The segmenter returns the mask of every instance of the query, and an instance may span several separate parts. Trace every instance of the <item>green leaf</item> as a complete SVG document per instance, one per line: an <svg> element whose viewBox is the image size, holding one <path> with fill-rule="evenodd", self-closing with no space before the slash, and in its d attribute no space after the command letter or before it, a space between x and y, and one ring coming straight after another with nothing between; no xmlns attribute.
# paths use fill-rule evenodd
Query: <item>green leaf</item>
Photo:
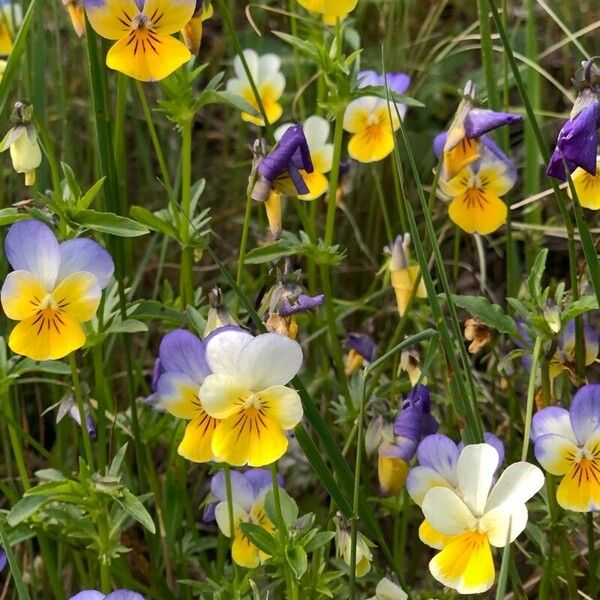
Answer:
<svg viewBox="0 0 600 600"><path fill-rule="evenodd" d="M99 212L91 210L81 210L72 215L72 220L78 224L92 230L114 235L121 237L137 237L149 233L149 230L144 226L131 219L108 212Z"/></svg>
<svg viewBox="0 0 600 600"><path fill-rule="evenodd" d="M81 198L79 202L79 209L87 209L99 193L103 186L105 179L104 177L96 182Z"/></svg>
<svg viewBox="0 0 600 600"><path fill-rule="evenodd" d="M296 503L287 493L283 488L279 488L279 495L284 529L290 528L297 518L298 514L298 508ZM276 505L274 492L271 488L265 496L264 505L265 511L270 520L281 528L281 524L279 518L279 514Z"/></svg>
<svg viewBox="0 0 600 600"><path fill-rule="evenodd" d="M130 212L132 217L138 222L145 226L149 229L163 234L178 241L179 239L179 233L175 227L170 223L159 217L157 213L154 213L143 207L139 206L133 206Z"/></svg>
<svg viewBox="0 0 600 600"><path fill-rule="evenodd" d="M111 463L110 467L108 471L108 475L114 477L118 477L120 472L121 466L125 457L128 446L128 443L125 443L116 453Z"/></svg>
<svg viewBox="0 0 600 600"><path fill-rule="evenodd" d="M304 548L298 545L294 545L294 546L286 548L285 553L286 560L294 572L296 579L300 579L306 571L308 566L307 554Z"/></svg>
<svg viewBox="0 0 600 600"><path fill-rule="evenodd" d="M128 317L143 320L157 320L163 322L172 322L179 325L187 325L188 321L183 313L171 308L165 307L159 301L143 301L135 305L128 313Z"/></svg>
<svg viewBox="0 0 600 600"><path fill-rule="evenodd" d="M596 296L586 295L573 302L567 309L562 312L561 319L563 326L578 316L585 313L599 308Z"/></svg>
<svg viewBox="0 0 600 600"><path fill-rule="evenodd" d="M11 372L20 375L30 372L39 372L51 374L57 374L66 375L70 373L70 368L66 363L59 361L35 361L28 358L25 358L15 365Z"/></svg>
<svg viewBox="0 0 600 600"><path fill-rule="evenodd" d="M330 531L325 532L320 532L318 533L304 545L304 550L308 553L312 552L326 545L335 537L335 533Z"/></svg>
<svg viewBox="0 0 600 600"><path fill-rule="evenodd" d="M276 261L284 257L291 256L297 253L299 249L299 243L294 244L289 241L291 240L282 238L282 239L275 243L255 248L247 253L244 260L245 264L262 264Z"/></svg>
<svg viewBox="0 0 600 600"><path fill-rule="evenodd" d="M28 214L11 207L12 208L5 208L0 210L0 226L4 226L12 224L20 220L31 218Z"/></svg>
<svg viewBox="0 0 600 600"><path fill-rule="evenodd" d="M116 498L117 502L122 506L127 513L150 532L155 535L156 531L155 526L151 516L139 499L128 490L124 488L120 498Z"/></svg>
<svg viewBox="0 0 600 600"><path fill-rule="evenodd" d="M545 247L537 255L527 280L527 286L532 299L539 305L541 297L542 294L541 283L545 268L548 251Z"/></svg>
<svg viewBox="0 0 600 600"><path fill-rule="evenodd" d="M81 484L75 481L62 479L64 480L52 481L41 483L25 492L25 497L42 496L46 496L51 497L59 495L70 495L83 498L85 495L85 489Z"/></svg>
<svg viewBox="0 0 600 600"><path fill-rule="evenodd" d="M278 550L276 542L272 535L264 528L252 523L245 522L240 523L240 527L245 536L258 548L271 556L276 555Z"/></svg>
<svg viewBox="0 0 600 600"><path fill-rule="evenodd" d="M452 294L452 301L458 306L468 311L471 315L479 320L489 327L499 332L508 334L512 337L519 337L518 330L514 321L511 317L504 313L500 306L491 303L488 299L478 296L461 296ZM441 297L445 297L442 293Z"/></svg>
<svg viewBox="0 0 600 600"><path fill-rule="evenodd" d="M14 527L26 520L41 509L42 506L50 500L46 497L42 496L26 496L18 501L7 516L7 521L10 526Z"/></svg>
<svg viewBox="0 0 600 600"><path fill-rule="evenodd" d="M227 91L221 91L207 90L201 94L198 104L199 108L209 104L221 104L229 106L241 112L247 113L260 118L260 113L242 97Z"/></svg>
<svg viewBox="0 0 600 600"><path fill-rule="evenodd" d="M132 319L128 319L123 321L119 321L110 325L105 332L110 333L134 333L147 332L148 328L146 324L138 320Z"/></svg>
<svg viewBox="0 0 600 600"><path fill-rule="evenodd" d="M206 325L206 320L200 313L197 309L190 305L187 305L185 311L188 317L189 322L200 336L203 336Z"/></svg>
<svg viewBox="0 0 600 600"><path fill-rule="evenodd" d="M67 479L64 474L56 469L48 468L46 469L42 469L35 472L36 477L41 480L54 481L59 481Z"/></svg>
<svg viewBox="0 0 600 600"><path fill-rule="evenodd" d="M367 86L365 87L354 90L351 96L354 99L366 96L374 96L385 99L389 99L391 101L413 107L424 107L424 104L408 96L399 94L384 86ZM391 110L394 110L393 105Z"/></svg>
<svg viewBox="0 0 600 600"><path fill-rule="evenodd" d="M24 584L24 580L21 574L19 564L12 550L9 539L1 522L0 525L0 542L6 554L9 565L18 594L19 600L30 600L30 597Z"/></svg>

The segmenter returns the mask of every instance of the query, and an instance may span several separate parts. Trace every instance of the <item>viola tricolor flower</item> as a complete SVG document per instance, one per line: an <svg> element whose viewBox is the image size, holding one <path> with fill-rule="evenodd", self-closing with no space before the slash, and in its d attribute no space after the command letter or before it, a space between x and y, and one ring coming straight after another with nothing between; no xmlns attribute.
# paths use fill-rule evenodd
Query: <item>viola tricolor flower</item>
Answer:
<svg viewBox="0 0 600 600"><path fill-rule="evenodd" d="M85 13L83 4L83 0L62 0L69 17L74 30L78 37L82 37L85 32Z"/></svg>
<svg viewBox="0 0 600 600"><path fill-rule="evenodd" d="M280 69L282 60L276 54L270 53L259 56L253 49L244 49L243 54L264 109L268 123L273 124L282 116L283 108L279 102L285 88L285 78ZM226 87L227 91L243 98L247 103L251 105L260 116L256 116L243 112L241 116L243 120L264 127L264 120L260 112L258 103L240 57L236 56L233 64L235 77L229 80Z"/></svg>
<svg viewBox="0 0 600 600"><path fill-rule="evenodd" d="M265 333L255 337L240 328L227 327L215 331L205 342L207 365L213 373L206 377L200 389L200 397L205 411L212 417L219 420L212 437L212 452L216 460L236 466L265 466L281 458L288 446L288 439L285 432L294 428L301 420L303 413L300 397L296 391L286 386L300 369L303 357L300 345L287 337L273 333Z"/></svg>
<svg viewBox="0 0 600 600"><path fill-rule="evenodd" d="M191 54L186 45L171 35L183 29L193 16L197 0L84 0L84 4L90 24L99 35L110 40L115 40L106 57L107 66L140 81L158 81L165 78L191 58Z"/></svg>
<svg viewBox="0 0 600 600"><path fill-rule="evenodd" d="M263 202L268 200L273 190L290 196L310 194L310 191L300 172L311 174L314 170L309 147L302 126L298 124L289 127L282 135L277 144L268 155L261 159L257 168L259 178L252 191L252 198L256 201Z"/></svg>
<svg viewBox="0 0 600 600"><path fill-rule="evenodd" d="M265 469L250 469L244 472L231 471L231 483L232 509L234 520L234 531L231 533L225 478L223 471L218 473L211 479L211 495L219 501L215 508L215 518L219 528L226 537L233 538L232 551L232 558L235 563L246 568L254 568L270 556L260 550L245 536L240 527L240 523L252 523L261 527L269 532L273 532L274 526L264 511L264 500L267 493L272 487L272 479L270 471ZM283 479L279 478L278 486L283 487Z"/></svg>
<svg viewBox="0 0 600 600"><path fill-rule="evenodd" d="M177 418L189 420L184 436L178 448L178 454L193 462L206 462L214 459L211 447L213 433L219 421L206 414L200 396L200 387L211 371L207 364L205 354L205 343L189 331L179 329L166 334L162 339L159 350L158 377L156 383L157 406L166 410Z"/></svg>
<svg viewBox="0 0 600 600"><path fill-rule="evenodd" d="M0 56L7 56L11 53L13 46L13 42L23 20L23 16L21 4L14 2L8 2L3 0L0 4Z"/></svg>
<svg viewBox="0 0 600 600"><path fill-rule="evenodd" d="M443 485L431 487L425 494L422 503L423 514L434 530L446 536L443 548L428 564L433 576L444 585L464 594L483 593L492 587L495 579L495 571L491 547L503 547L508 543L512 543L525 528L528 520L527 501L540 490L544 482L544 476L540 469L526 462L518 462L507 467L493 487L493 480L499 461L499 455L493 445L483 443L466 446L461 452L456 463L456 490Z"/></svg>
<svg viewBox="0 0 600 600"><path fill-rule="evenodd" d="M12 351L35 360L59 359L84 345L86 337L81 324L93 318L99 306L102 289L107 286L114 272L114 264L109 254L98 244L90 239L78 238L59 243L55 235L47 225L35 220L22 220L9 227L5 242L6 256L14 271L7 275L0 294L2 306L7 317L19 322L11 332L8 343Z"/></svg>
<svg viewBox="0 0 600 600"><path fill-rule="evenodd" d="M358 0L298 0L299 4L311 12L322 14L324 23L330 25L334 25L337 19L343 19L356 7Z"/></svg>
<svg viewBox="0 0 600 600"><path fill-rule="evenodd" d="M196 4L193 15L189 22L182 28L182 34L186 45L193 55L198 54L202 40L203 28L203 22L212 17L214 12L212 5L209 1L200 0L196 0Z"/></svg>
<svg viewBox="0 0 600 600"><path fill-rule="evenodd" d="M306 119L302 127L310 154L313 169L310 173L303 169L298 170L309 192L305 194L299 194L298 198L302 200L313 200L323 195L328 190L328 179L324 176L332 169L333 149L333 144L329 143L330 125L327 120L319 116L313 115ZM279 127L275 132L275 138L278 142L285 133L294 124L287 124Z"/></svg>
<svg viewBox="0 0 600 600"><path fill-rule="evenodd" d="M423 280L420 276L420 267L417 265L411 265L409 251L410 241L410 236L407 232L404 236L398 235L391 247L386 249L392 255L388 266L390 273L392 286L395 292L398 312L401 318L405 313L413 292L415 298L427 298L427 293Z"/></svg>
<svg viewBox="0 0 600 600"><path fill-rule="evenodd" d="M390 154L394 148L394 132L399 128L400 124L396 106L399 106L400 118L405 113L405 107L400 104L388 103L386 99L375 96L365 95L350 102L345 111L343 125L345 130L352 134L348 147L348 153L354 159L365 164L381 160ZM391 91L401 94L405 92L410 81L407 75L400 73L388 73L386 79L372 71L365 71L358 74L358 88L374 85L387 85Z"/></svg>
<svg viewBox="0 0 600 600"><path fill-rule="evenodd" d="M585 87L579 94L571 112L569 120L565 123L559 133L555 148L547 168L547 174L562 181L567 181L567 171L572 174L578 167L593 177L597 172L597 151L600 140L598 132L600 125L600 101L597 95L591 87Z"/></svg>
<svg viewBox="0 0 600 600"><path fill-rule="evenodd" d="M409 469L409 463L416 454L420 441L427 436L434 434L439 426L436 420L431 414L430 392L425 385L417 385L409 394L406 400L404 400L393 424L393 441L383 441L380 445L378 451L378 477L381 490L384 495L396 495L404 486Z"/></svg>
<svg viewBox="0 0 600 600"><path fill-rule="evenodd" d="M355 573L356 577L361 577L367 574L371 569L371 561L374 559L370 548L374 545L361 533L357 532L356 550ZM346 565L351 566L351 557L352 547L351 532L338 516L334 520L336 523L335 544L336 542L336 555L342 559Z"/></svg>
<svg viewBox="0 0 600 600"><path fill-rule="evenodd" d="M455 177L448 179L441 177L439 181L440 190L451 200L448 210L451 220L467 233L477 233L484 235L492 233L505 223L508 211L507 205L500 199L514 186L517 177L516 168L512 162L489 137L485 136L478 151L478 158L462 168ZM434 151L438 157L444 141L448 139L447 134L440 134L434 142Z"/></svg>
<svg viewBox="0 0 600 600"><path fill-rule="evenodd" d="M515 114L474 108L475 87L470 80L465 86L462 100L458 107L443 144L443 167L441 179L450 180L457 176L463 169L481 157L483 135L502 126L520 121L521 117Z"/></svg>
<svg viewBox="0 0 600 600"><path fill-rule="evenodd" d="M596 159L596 174L589 173L581 167L577 167L572 174L572 179L579 204L585 208L593 210L600 210L600 155ZM567 190L570 197L572 197L570 186Z"/></svg>
<svg viewBox="0 0 600 600"><path fill-rule="evenodd" d="M377 347L372 337L366 334L356 333L349 333L347 339L347 346L349 350L345 362L345 372L346 376L350 376L364 365L373 361L375 356Z"/></svg>
<svg viewBox="0 0 600 600"><path fill-rule="evenodd" d="M531 438L534 443L535 457L545 470L553 475L562 476L556 495L559 505L568 510L580 512L600 511L600 384L589 384L579 389L573 399L569 410L554 406L542 409L533 416Z"/></svg>
<svg viewBox="0 0 600 600"><path fill-rule="evenodd" d="M375 595L368 600L407 600L409 595L396 583L387 578L382 578L376 586Z"/></svg>
<svg viewBox="0 0 600 600"><path fill-rule="evenodd" d="M145 600L143 596L139 593L123 589L119 589L106 595L99 591L95 590L84 590L73 596L69 600Z"/></svg>

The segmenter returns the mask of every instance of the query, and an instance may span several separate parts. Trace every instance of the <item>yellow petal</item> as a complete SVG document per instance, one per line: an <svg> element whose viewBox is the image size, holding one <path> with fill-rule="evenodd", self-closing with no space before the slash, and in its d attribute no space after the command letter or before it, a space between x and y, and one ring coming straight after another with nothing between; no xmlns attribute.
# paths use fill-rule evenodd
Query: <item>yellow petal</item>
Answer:
<svg viewBox="0 0 600 600"><path fill-rule="evenodd" d="M178 448L178 453L188 460L199 463L211 461L213 457L211 444L214 431L219 421L209 416L201 408L197 416L187 425L184 436Z"/></svg>
<svg viewBox="0 0 600 600"><path fill-rule="evenodd" d="M203 20L200 15L199 17L194 17L182 28L182 34L186 45L192 54L194 55L198 54L201 44L203 29Z"/></svg>
<svg viewBox="0 0 600 600"><path fill-rule="evenodd" d="M135 0L102 0L95 2L88 2L86 5L86 11L92 28L101 36L108 39L115 40L123 38L131 29L130 23L134 17L140 13Z"/></svg>
<svg viewBox="0 0 600 600"><path fill-rule="evenodd" d="M7 317L14 320L23 320L34 316L37 312L41 303L48 294L43 285L30 271L13 271L7 277L1 291L1 298L2 306Z"/></svg>
<svg viewBox="0 0 600 600"><path fill-rule="evenodd" d="M162 80L191 58L191 53L183 43L168 35L151 33L147 30L140 29L134 31L114 44L107 54L106 63L109 68L119 71L140 81L157 81Z"/></svg>
<svg viewBox="0 0 600 600"><path fill-rule="evenodd" d="M84 5L76 2L69 2L66 7L69 16L73 27L78 37L82 37L85 32L85 15L83 6Z"/></svg>
<svg viewBox="0 0 600 600"><path fill-rule="evenodd" d="M399 458L383 456L378 456L378 474L379 484L383 495L388 496L393 496L398 494L404 487L409 468L407 462Z"/></svg>
<svg viewBox="0 0 600 600"><path fill-rule="evenodd" d="M419 528L419 539L424 543L433 548L442 549L453 537L442 533L441 533L433 528L429 522L425 519L421 524Z"/></svg>
<svg viewBox="0 0 600 600"><path fill-rule="evenodd" d="M51 310L44 310L37 316L31 317L18 323L9 337L9 346L14 353L29 357L33 360L49 360L60 359L84 345L86 337L78 321L65 314L59 314Z"/></svg>
<svg viewBox="0 0 600 600"><path fill-rule="evenodd" d="M172 34L180 30L192 19L196 4L195 0L146 0L144 6L143 14L150 18L152 29L159 34L163 34L167 35Z"/></svg>
<svg viewBox="0 0 600 600"><path fill-rule="evenodd" d="M84 322L93 318L98 308L101 296L101 290L99 282L96 276L88 272L78 272L68 276L59 284L52 294L53 300L56 304L56 309L61 315L66 314L80 322Z"/></svg>
<svg viewBox="0 0 600 600"><path fill-rule="evenodd" d="M416 282L420 272L418 264L407 268L395 270L391 272L391 282L395 291L398 311L401 318L406 311L411 296L415 287ZM415 292L415 297L426 297L426 291L422 277Z"/></svg>
<svg viewBox="0 0 600 600"><path fill-rule="evenodd" d="M451 149L443 152L443 166L445 179L452 179L461 172L464 168L480 158L480 150L481 142L477 139L472 139L464 137L458 144Z"/></svg>
<svg viewBox="0 0 600 600"><path fill-rule="evenodd" d="M268 122L272 124L281 118L283 111L283 106L276 101L261 96L261 101L267 117ZM263 118L244 112L240 115L244 121L252 123L259 126L264 126L265 124ZM243 95L250 105L253 106L260 116L261 113L253 93Z"/></svg>
<svg viewBox="0 0 600 600"><path fill-rule="evenodd" d="M381 160L390 154L394 148L394 138L391 128L387 125L374 124L368 126L362 131L353 135L348 144L348 152L351 157L360 162L365 163L375 162Z"/></svg>
<svg viewBox="0 0 600 600"><path fill-rule="evenodd" d="M251 543L240 531L240 532L235 535L232 547L232 558L235 563L246 568L256 568L260 563L258 548Z"/></svg>
<svg viewBox="0 0 600 600"><path fill-rule="evenodd" d="M439 185L442 192L448 197L453 198L462 194L472 187L474 187L475 176L470 166L467 166L460 171L458 175L450 179L440 178L439 181Z"/></svg>
<svg viewBox="0 0 600 600"><path fill-rule="evenodd" d="M492 233L505 223L508 211L505 203L495 195L477 188L470 188L467 192L453 199L449 206L449 215L452 221L467 233L477 233L484 235Z"/></svg>
<svg viewBox="0 0 600 600"><path fill-rule="evenodd" d="M472 594L484 592L491 588L494 582L495 572L490 545L485 535L474 531L469 531L451 538L444 548L429 563L430 570L433 576L444 585L454 589L463 594Z"/></svg>
<svg viewBox="0 0 600 600"><path fill-rule="evenodd" d="M12 37L9 29L4 21L3 23L0 23L0 55L6 56L9 55L13 48Z"/></svg>
<svg viewBox="0 0 600 600"><path fill-rule="evenodd" d="M323 173L319 172L315 169L311 174L303 170L298 171L309 190L308 194L297 196L301 200L310 201L318 198L327 192L329 182Z"/></svg>
<svg viewBox="0 0 600 600"><path fill-rule="evenodd" d="M515 180L510 174L505 163L500 161L495 161L491 163L483 164L480 168L477 174L478 187L479 187L490 193L500 197L507 193L513 187Z"/></svg>
<svg viewBox="0 0 600 600"><path fill-rule="evenodd" d="M282 385L276 385L268 388L260 392L260 410L268 417L276 421L284 430L289 430L296 426L300 421L303 415L302 403L298 394L295 390Z"/></svg>
<svg viewBox="0 0 600 600"><path fill-rule="evenodd" d="M577 168L573 174L572 178L580 205L591 210L600 210L600 168L597 168L597 172L595 176L588 173L581 168ZM572 197L570 186L568 189L569 196Z"/></svg>
<svg viewBox="0 0 600 600"><path fill-rule="evenodd" d="M557 490L557 500L560 506L571 511L582 512L586 512L600 509L600 460L583 458L579 463L575 463L563 478Z"/></svg>
<svg viewBox="0 0 600 600"><path fill-rule="evenodd" d="M247 464L254 467L265 466L279 459L286 451L288 444L287 438L282 428L276 420L266 415L261 411L252 407L237 413L221 422L213 432L212 449L213 453L218 460L234 466L241 466Z"/></svg>

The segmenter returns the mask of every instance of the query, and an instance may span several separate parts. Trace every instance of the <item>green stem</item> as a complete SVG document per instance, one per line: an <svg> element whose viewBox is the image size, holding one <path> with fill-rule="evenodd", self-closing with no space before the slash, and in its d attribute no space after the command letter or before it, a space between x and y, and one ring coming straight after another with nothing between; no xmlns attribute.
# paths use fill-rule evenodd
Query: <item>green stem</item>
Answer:
<svg viewBox="0 0 600 600"><path fill-rule="evenodd" d="M96 344L92 349L96 397L98 404L96 413L98 438L97 441L98 469L101 474L103 474L107 465L108 449L107 426L107 419L106 414L108 407L108 399L109 397L108 384L105 373L106 369L101 344Z"/></svg>
<svg viewBox="0 0 600 600"><path fill-rule="evenodd" d="M109 529L106 512L98 515L97 522L99 541L100 539L100 569L101 591L106 594L110 593L112 590L110 571L110 559L108 554L109 542Z"/></svg>
<svg viewBox="0 0 600 600"><path fill-rule="evenodd" d="M248 241L253 201L249 194L247 195L242 232L238 254L238 260L236 276L236 284L241 288L244 269L244 264ZM236 296L236 308L235 312L237 312L239 305L239 300Z"/></svg>
<svg viewBox="0 0 600 600"><path fill-rule="evenodd" d="M534 345L531 367L529 377L525 421L524 425L523 444L521 459L523 461L527 460L528 449L531 427L531 421L533 413L533 408L535 392L536 378L542 343L542 338L537 336Z"/></svg>
<svg viewBox="0 0 600 600"><path fill-rule="evenodd" d="M588 593L591 598L598 598L598 577L597 572L598 564L598 560L595 544L594 513L590 511L587 515L587 531L588 553L588 562L589 566L588 571L588 578L589 584L588 589Z"/></svg>
<svg viewBox="0 0 600 600"><path fill-rule="evenodd" d="M23 449L17 427L17 423L11 399L8 390L4 389L0 397L0 401L2 402L7 420L7 424L12 448L20 479L24 490L27 491L30 487L30 480L25 461Z"/></svg>
<svg viewBox="0 0 600 600"><path fill-rule="evenodd" d="M228 508L228 514L230 533L230 538L232 542L235 536L235 524L233 510L233 498L232 491L231 474L231 470L229 465L225 465L224 468L225 479L226 495L227 502Z"/></svg>
<svg viewBox="0 0 600 600"><path fill-rule="evenodd" d="M91 441L86 423L86 415L81 390L79 374L74 351L69 356L69 362L71 370L71 374L73 385L73 389L81 423L80 428L82 434L84 449L87 463L92 472L94 469L93 453Z"/></svg>
<svg viewBox="0 0 600 600"><path fill-rule="evenodd" d="M17 591L19 600L30 600L30 597L24 584L24 580L17 560L12 550L9 539L4 528L4 524L0 520L0 542L6 554L11 572L15 583L15 587Z"/></svg>
<svg viewBox="0 0 600 600"><path fill-rule="evenodd" d="M189 247L190 235L190 227L188 222L192 220L191 209L191 169L192 147L192 118L185 121L182 127L182 148L181 152L182 170L181 209L184 217L181 221L180 228L180 234L182 242L182 249L180 271L180 292L183 309L188 304L192 305L194 298L193 273L193 248Z"/></svg>

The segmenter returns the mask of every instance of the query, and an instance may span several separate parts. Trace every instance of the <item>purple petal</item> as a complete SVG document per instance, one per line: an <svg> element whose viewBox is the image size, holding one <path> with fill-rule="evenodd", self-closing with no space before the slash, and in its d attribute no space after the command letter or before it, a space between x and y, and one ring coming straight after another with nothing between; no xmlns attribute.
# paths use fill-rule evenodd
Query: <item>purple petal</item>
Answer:
<svg viewBox="0 0 600 600"><path fill-rule="evenodd" d="M587 440L598 428L600 424L600 384L590 384L584 386L578 390L573 399L570 409L570 418L573 431L580 445L584 444Z"/></svg>
<svg viewBox="0 0 600 600"><path fill-rule="evenodd" d="M114 272L114 263L109 253L99 243L87 238L76 238L78 239L69 240L60 244L61 261L57 279L57 284L73 273L85 271L93 273L97 278L100 284L103 289L107 286Z"/></svg>
<svg viewBox="0 0 600 600"><path fill-rule="evenodd" d="M440 133L434 138L432 147L435 155L438 160L442 154L446 141L448 134L446 131Z"/></svg>
<svg viewBox="0 0 600 600"><path fill-rule="evenodd" d="M272 476L270 470L257 468L248 469L248 470L243 474L252 487L253 491L255 497L259 496L266 488L270 488L272 485ZM278 474L278 483L279 487L283 487L284 481L282 476Z"/></svg>
<svg viewBox="0 0 600 600"><path fill-rule="evenodd" d="M200 12L202 8L203 2L203 0L196 0L196 2L194 12L194 16L198 15Z"/></svg>
<svg viewBox="0 0 600 600"><path fill-rule="evenodd" d="M459 450L457 446L451 439L444 435L440 434L435 434L427 437L419 444L417 455L419 464L430 468L437 472L452 485L456 484L456 466L459 455Z"/></svg>
<svg viewBox="0 0 600 600"><path fill-rule="evenodd" d="M396 438L395 443L384 443L380 444L378 452L379 456L390 458L398 458L403 460L408 463L415 456L418 446L418 442L412 439L406 438Z"/></svg>
<svg viewBox="0 0 600 600"><path fill-rule="evenodd" d="M215 521L215 511L217 502L209 502L205 507L203 513L202 519L204 523L209 523Z"/></svg>
<svg viewBox="0 0 600 600"><path fill-rule="evenodd" d="M176 372L183 373L195 381L200 385L211 372L206 362L205 355L205 346L199 338L187 330L179 329L166 334L163 338L160 345L159 354L160 365L163 371L168 372Z"/></svg>
<svg viewBox="0 0 600 600"><path fill-rule="evenodd" d="M367 70L361 71L357 74L358 87L360 88L383 85L383 77L373 70Z"/></svg>
<svg viewBox="0 0 600 600"><path fill-rule="evenodd" d="M421 422L421 439L437 432L439 428L439 424L435 418L430 414L423 414Z"/></svg>
<svg viewBox="0 0 600 600"><path fill-rule="evenodd" d="M6 255L9 262L15 270L23 270L31 272L43 283L47 291L52 291L55 286L57 275L59 271L61 257L59 245L55 235L47 225L37 220L26 220L15 223L10 227L6 236L5 245Z"/></svg>
<svg viewBox="0 0 600 600"><path fill-rule="evenodd" d="M105 600L105 595L98 591L94 590L84 590L73 596L69 600Z"/></svg>
<svg viewBox="0 0 600 600"><path fill-rule="evenodd" d="M285 298L278 312L282 316L287 316L314 308L323 304L325 300L325 296L321 294L312 297L305 294L300 294L297 298L295 304L290 304L289 299Z"/></svg>
<svg viewBox="0 0 600 600"><path fill-rule="evenodd" d="M0 548L0 572L4 570L6 567L8 561L6 553L3 549Z"/></svg>
<svg viewBox="0 0 600 600"><path fill-rule="evenodd" d="M469 111L465 119L464 125L465 129L465 133L468 138L477 138L486 133L505 125L521 121L522 117L514 114L502 112L496 112L491 110L474 108Z"/></svg>
<svg viewBox="0 0 600 600"><path fill-rule="evenodd" d="M403 445L403 448L413 447L413 455L416 450L422 435L423 414L429 415L430 409L430 397L428 389L422 385L417 385L411 392L408 397L403 403L401 410L395 420L393 430L396 437L396 443ZM402 456L406 460L410 460L413 456Z"/></svg>
<svg viewBox="0 0 600 600"><path fill-rule="evenodd" d="M575 442L575 437L572 430L570 414L566 409L560 407L553 406L542 409L533 415L531 427L531 439L534 443L540 436L551 434L561 435Z"/></svg>
<svg viewBox="0 0 600 600"><path fill-rule="evenodd" d="M127 590L121 589L113 592L109 594L105 597L105 600L145 600L141 594Z"/></svg>
<svg viewBox="0 0 600 600"><path fill-rule="evenodd" d="M387 85L389 89L398 94L404 94L407 90L410 84L411 80L410 76L404 73L399 72L397 73L387 73L386 78Z"/></svg>
<svg viewBox="0 0 600 600"><path fill-rule="evenodd" d="M231 477L232 498L235 503L239 505L247 512L249 512L254 502L254 492L251 482L247 480L243 473L233 470L230 471ZM227 495L225 473L223 470L214 475L211 481L211 491L216 498L221 501L227 501Z"/></svg>
<svg viewBox="0 0 600 600"><path fill-rule="evenodd" d="M164 372L160 358L157 358L154 363L151 381L151 388L152 392L156 392L157 388L158 381L160 377Z"/></svg>
<svg viewBox="0 0 600 600"><path fill-rule="evenodd" d="M353 350L368 362L372 362L375 356L377 347L373 339L369 336L365 334L353 333L348 334L347 344L349 348Z"/></svg>

